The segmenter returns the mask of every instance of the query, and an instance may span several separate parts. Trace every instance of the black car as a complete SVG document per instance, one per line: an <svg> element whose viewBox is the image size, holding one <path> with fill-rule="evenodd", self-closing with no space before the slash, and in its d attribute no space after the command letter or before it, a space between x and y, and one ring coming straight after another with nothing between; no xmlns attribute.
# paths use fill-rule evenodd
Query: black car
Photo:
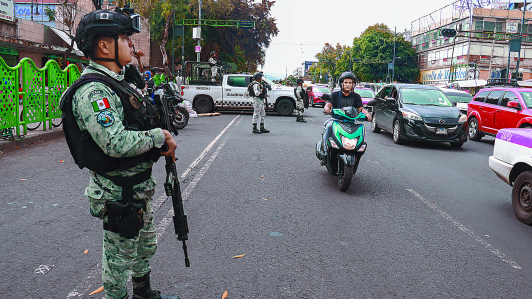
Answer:
<svg viewBox="0 0 532 299"><path fill-rule="evenodd" d="M467 140L467 117L460 113L459 109L450 101L442 91L435 87L431 86L411 84L388 84L383 87L375 97L372 124L372 132L377 133L382 129L393 133L393 142L400 144L407 140L414 140L444 142L449 142L454 147L461 147Z"/></svg>

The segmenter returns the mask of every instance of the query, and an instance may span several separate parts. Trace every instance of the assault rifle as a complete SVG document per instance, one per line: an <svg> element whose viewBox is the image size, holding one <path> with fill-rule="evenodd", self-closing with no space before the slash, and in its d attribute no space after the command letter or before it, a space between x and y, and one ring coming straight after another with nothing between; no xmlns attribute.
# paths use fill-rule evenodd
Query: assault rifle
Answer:
<svg viewBox="0 0 532 299"><path fill-rule="evenodd" d="M182 241L182 246L184 251L186 267L190 267L186 242L188 239L188 232L189 232L186 214L184 213L183 202L180 185L178 178L175 161L174 163L171 157L166 157L166 166L165 166L167 174L164 186L167 196L172 196L172 201L174 213L173 219L175 232L178 241ZM164 96L155 95L155 101L158 107L162 123L163 129L173 132L177 135L177 132L169 118L171 106L169 102L164 99ZM165 151L164 146L161 150Z"/></svg>

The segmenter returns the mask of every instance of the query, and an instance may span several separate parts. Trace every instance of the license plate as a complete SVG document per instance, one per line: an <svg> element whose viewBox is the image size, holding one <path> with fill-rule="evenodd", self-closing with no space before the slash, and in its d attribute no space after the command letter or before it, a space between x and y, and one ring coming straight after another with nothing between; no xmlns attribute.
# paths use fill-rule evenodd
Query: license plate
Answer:
<svg viewBox="0 0 532 299"><path fill-rule="evenodd" d="M447 128L436 128L436 132L434 132L438 135L448 135L448 131Z"/></svg>

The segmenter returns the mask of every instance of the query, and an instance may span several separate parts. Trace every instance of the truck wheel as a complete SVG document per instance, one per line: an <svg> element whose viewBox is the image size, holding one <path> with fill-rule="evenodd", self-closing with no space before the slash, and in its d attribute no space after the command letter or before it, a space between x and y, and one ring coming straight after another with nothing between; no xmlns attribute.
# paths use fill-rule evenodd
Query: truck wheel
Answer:
<svg viewBox="0 0 532 299"><path fill-rule="evenodd" d="M195 104L195 109L198 115L199 114L209 113L212 111L213 107L213 105L209 98L202 97L200 98L198 98Z"/></svg>
<svg viewBox="0 0 532 299"><path fill-rule="evenodd" d="M277 107L276 109L279 115L283 116L287 116L292 114L294 110L294 105L290 100L286 99L283 99L278 102Z"/></svg>
<svg viewBox="0 0 532 299"><path fill-rule="evenodd" d="M527 171L520 174L515 181L513 186L512 193L512 205L514 213L518 220L526 224L532 224L532 171Z"/></svg>

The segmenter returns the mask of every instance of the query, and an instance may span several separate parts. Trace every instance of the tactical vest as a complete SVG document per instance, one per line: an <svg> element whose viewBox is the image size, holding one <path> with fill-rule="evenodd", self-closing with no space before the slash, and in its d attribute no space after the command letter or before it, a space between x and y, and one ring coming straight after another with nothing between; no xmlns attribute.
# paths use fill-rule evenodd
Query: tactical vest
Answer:
<svg viewBox="0 0 532 299"><path fill-rule="evenodd" d="M63 129L68 146L75 162L81 169L85 167L98 173L101 174L119 169L127 169L135 166L143 162L151 161L156 162L160 157L160 149L154 148L138 156L133 157L117 158L112 157L104 153L102 149L98 146L88 131L81 131L73 114L72 103L73 96L77 89L84 84L91 82L100 82L111 88L120 97L124 112L124 117L123 124L126 130L139 131L144 131L160 127L159 122L159 116L156 107L152 104L150 100L144 98L124 81L119 82L104 74L92 73L83 75L76 81L71 86L62 97L60 107L62 113L63 125ZM138 100L140 104L137 110L131 103Z"/></svg>

